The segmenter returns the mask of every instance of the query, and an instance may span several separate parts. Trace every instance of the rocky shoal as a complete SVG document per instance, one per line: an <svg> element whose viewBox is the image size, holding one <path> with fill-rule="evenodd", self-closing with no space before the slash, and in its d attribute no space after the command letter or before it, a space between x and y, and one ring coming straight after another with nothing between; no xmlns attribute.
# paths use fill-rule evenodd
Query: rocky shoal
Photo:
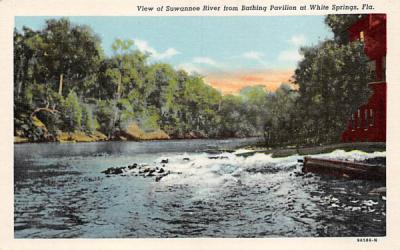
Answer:
<svg viewBox="0 0 400 250"><path fill-rule="evenodd" d="M124 176L129 175L147 177L155 177L155 181L158 182L164 177L172 173L178 174L182 174L179 172L172 172L169 170L167 170L168 159L164 159L159 162L163 165L159 166L151 166L146 164L142 164L134 163L130 165L126 166L116 167L110 167L100 173L105 173L107 177L111 177L113 175L119 175Z"/></svg>

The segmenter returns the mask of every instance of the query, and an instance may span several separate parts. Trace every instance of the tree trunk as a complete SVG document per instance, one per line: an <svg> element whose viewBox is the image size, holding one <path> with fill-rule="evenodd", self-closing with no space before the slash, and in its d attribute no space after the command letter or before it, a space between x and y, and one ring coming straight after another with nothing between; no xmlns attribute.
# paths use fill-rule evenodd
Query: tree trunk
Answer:
<svg viewBox="0 0 400 250"><path fill-rule="evenodd" d="M63 74L60 74L59 87L58 94L62 96L63 81Z"/></svg>
<svg viewBox="0 0 400 250"><path fill-rule="evenodd" d="M117 94L117 100L119 100L121 95L121 91L122 79L122 73L120 72L118 81Z"/></svg>
<svg viewBox="0 0 400 250"><path fill-rule="evenodd" d="M17 92L17 98L19 99L22 92L23 84L23 83L26 79L25 78L27 74L26 75L27 67L28 67L26 62L24 62L21 58L17 76L19 78L14 80L18 81Z"/></svg>
<svg viewBox="0 0 400 250"><path fill-rule="evenodd" d="M48 112L52 114L59 113L59 111L54 109L51 109L47 107L43 108L38 108L33 111L30 115L31 118L39 112L44 111Z"/></svg>
<svg viewBox="0 0 400 250"><path fill-rule="evenodd" d="M20 97L20 95L22 91L22 81L21 79L18 83L17 92L17 99L21 98Z"/></svg>

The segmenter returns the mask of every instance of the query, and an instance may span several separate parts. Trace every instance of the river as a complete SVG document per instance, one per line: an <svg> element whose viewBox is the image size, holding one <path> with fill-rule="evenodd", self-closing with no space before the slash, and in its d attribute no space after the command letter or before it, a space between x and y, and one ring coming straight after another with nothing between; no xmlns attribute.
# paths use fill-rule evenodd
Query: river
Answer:
<svg viewBox="0 0 400 250"><path fill-rule="evenodd" d="M228 140L182 140L135 142L122 142L18 144L14 146L14 237L19 238L142 238L165 237L315 237L338 236L386 236L386 196L370 194L370 190L386 185L380 182L331 178L310 174L300 175L299 155L273 159L270 155L258 154L245 158L237 156L233 153L212 154L210 150L216 147L237 147L249 143L249 138ZM126 166L133 163L156 165L168 158L166 166L172 173L157 182L151 177L146 178L129 174L108 176L100 172L110 167ZM366 153L358 151L346 152L337 150L319 157L352 160L363 160L376 157L385 157L385 152Z"/></svg>

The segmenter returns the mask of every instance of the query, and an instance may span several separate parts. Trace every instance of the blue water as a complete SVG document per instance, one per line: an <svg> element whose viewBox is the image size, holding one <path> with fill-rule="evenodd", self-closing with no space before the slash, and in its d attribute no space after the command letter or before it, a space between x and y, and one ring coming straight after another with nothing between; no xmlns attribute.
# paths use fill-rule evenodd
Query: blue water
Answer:
<svg viewBox="0 0 400 250"><path fill-rule="evenodd" d="M383 183L369 181L336 179L309 174L299 176L300 168L297 164L298 156L272 159L269 155L259 154L246 158L237 156L233 153L213 154L216 147L235 147L249 143L248 139L229 140L190 140L135 142L108 142L59 144L55 143L15 145L14 188L14 230L16 238L103 238L196 237L274 237L319 236L382 236L386 234L386 194L369 194L372 189L383 186ZM100 172L110 167L126 166L135 163L161 167L162 159L169 159L164 168L172 172L157 183L154 177L136 176L128 171L121 175L106 175ZM371 153L338 151L320 156L359 160L385 155L384 152Z"/></svg>

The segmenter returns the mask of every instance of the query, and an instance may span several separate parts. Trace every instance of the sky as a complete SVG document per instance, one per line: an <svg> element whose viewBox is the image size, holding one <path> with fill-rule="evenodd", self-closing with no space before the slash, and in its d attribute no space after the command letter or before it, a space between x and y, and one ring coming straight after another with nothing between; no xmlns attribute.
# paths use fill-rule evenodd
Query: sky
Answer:
<svg viewBox="0 0 400 250"><path fill-rule="evenodd" d="M72 23L89 25L101 39L104 52L108 55L112 55L111 45L115 39L133 39L136 49L151 53L150 62L167 62L177 69L184 69L191 73L195 72L203 75L206 82L226 94L231 93L236 93L245 86L262 85L273 92L281 83L289 81L301 56L299 52L299 47L314 45L326 38L331 38L333 35L324 23L324 16L246 16L212 17L208 16L198 17L109 17L81 17L68 17ZM17 29L27 26L35 30L43 28L46 19L59 17L49 17L29 16L29 17L15 17L15 25Z"/></svg>

